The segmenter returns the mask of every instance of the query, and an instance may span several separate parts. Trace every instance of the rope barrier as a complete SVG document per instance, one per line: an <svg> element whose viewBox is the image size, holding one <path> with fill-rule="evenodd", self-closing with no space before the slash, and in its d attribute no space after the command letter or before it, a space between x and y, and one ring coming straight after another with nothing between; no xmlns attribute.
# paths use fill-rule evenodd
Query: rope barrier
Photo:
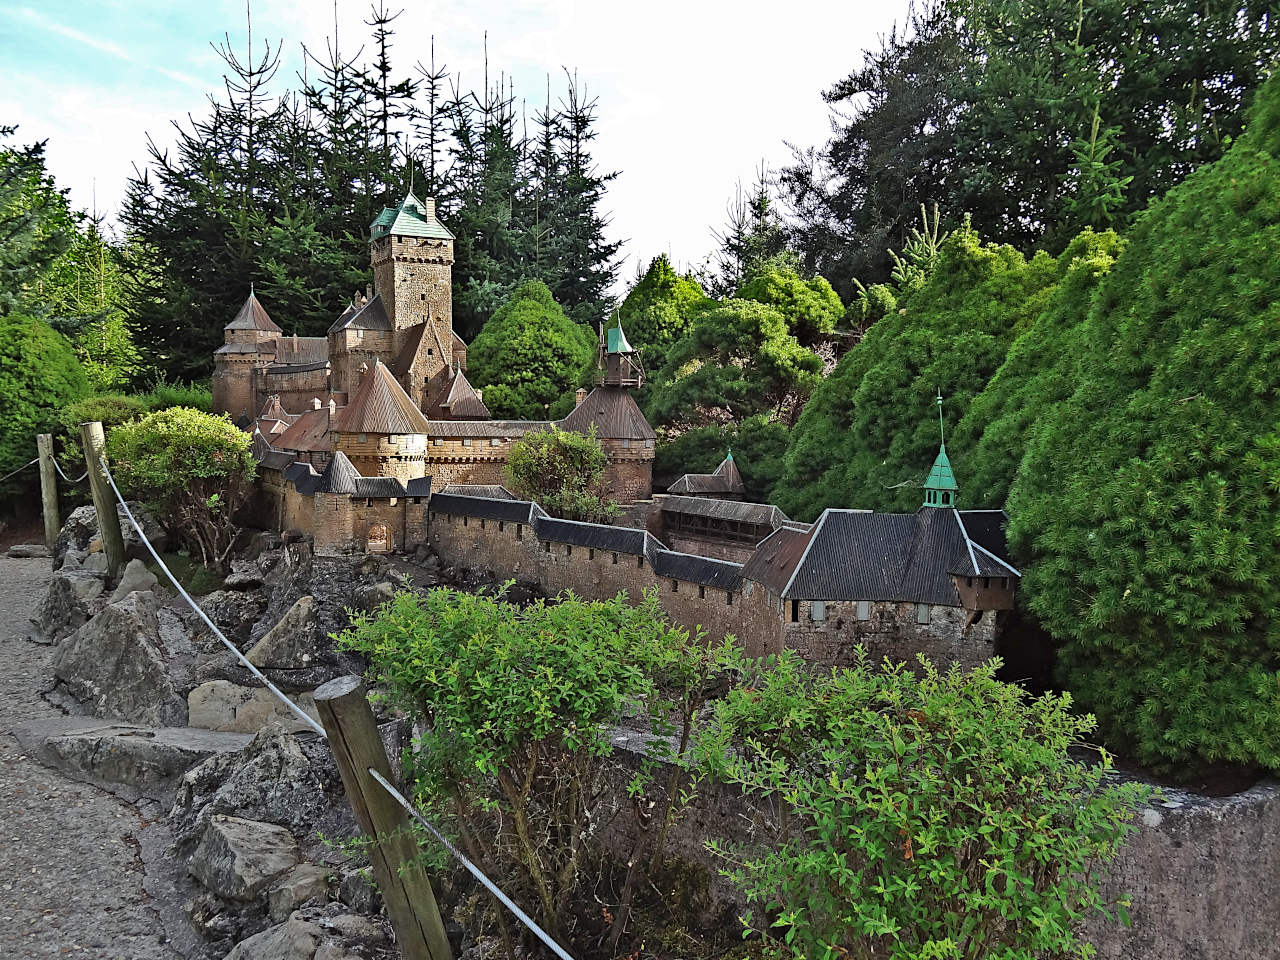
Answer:
<svg viewBox="0 0 1280 960"><path fill-rule="evenodd" d="M56 472L68 483L74 484L84 481L88 476L88 469L80 477L73 480L66 475L56 458L53 458L53 462Z"/></svg>
<svg viewBox="0 0 1280 960"><path fill-rule="evenodd" d="M504 905L562 960L574 960L567 952L494 884L460 850L421 815L397 789L373 768L368 768L368 772L390 795L452 855Z"/></svg>
<svg viewBox="0 0 1280 960"><path fill-rule="evenodd" d="M182 586L160 557L126 503L105 461L99 458L99 464L117 500L134 530L157 564L181 596L217 637L236 657L240 662L311 729L327 741L327 736L322 726L285 695L231 643ZM386 791L493 895L562 960L575 960L563 948L517 905L468 858L434 826L421 815L398 790L372 767L367 771Z"/></svg>
<svg viewBox="0 0 1280 960"><path fill-rule="evenodd" d="M2 477L0 477L0 482L3 482L13 476L25 469L39 462L39 459L37 458L21 466Z"/></svg>

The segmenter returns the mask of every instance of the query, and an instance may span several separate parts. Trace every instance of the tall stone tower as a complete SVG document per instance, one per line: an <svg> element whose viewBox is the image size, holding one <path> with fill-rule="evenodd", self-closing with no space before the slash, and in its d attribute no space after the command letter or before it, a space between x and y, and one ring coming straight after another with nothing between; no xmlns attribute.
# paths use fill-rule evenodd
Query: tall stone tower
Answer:
<svg viewBox="0 0 1280 960"><path fill-rule="evenodd" d="M224 345L216 350L214 357L215 369L212 378L213 409L215 413L227 413L233 421L256 418L263 399L259 396L258 383L260 372L276 361L277 346L283 330L271 319L252 291L234 319L224 327Z"/></svg>
<svg viewBox="0 0 1280 960"><path fill-rule="evenodd" d="M419 201L410 190L397 208L385 208L371 224L370 254L376 295L380 298L393 330L392 372L420 409L426 408L435 394L447 389L448 373L453 368L454 338L452 324L451 272L454 259L454 236L437 218L434 199Z"/></svg>

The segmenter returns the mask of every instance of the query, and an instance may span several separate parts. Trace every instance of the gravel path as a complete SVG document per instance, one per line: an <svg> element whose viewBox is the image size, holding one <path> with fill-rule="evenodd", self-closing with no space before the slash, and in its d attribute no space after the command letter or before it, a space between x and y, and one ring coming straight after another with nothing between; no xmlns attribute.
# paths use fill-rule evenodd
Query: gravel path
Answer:
<svg viewBox="0 0 1280 960"><path fill-rule="evenodd" d="M0 958L99 958L105 960L176 960L180 955L169 946L144 885L136 833L144 825L136 809L102 790L66 779L25 756L10 731L15 725L57 712L39 696L53 649L22 639L49 577L49 561L0 559L0 709Z"/></svg>

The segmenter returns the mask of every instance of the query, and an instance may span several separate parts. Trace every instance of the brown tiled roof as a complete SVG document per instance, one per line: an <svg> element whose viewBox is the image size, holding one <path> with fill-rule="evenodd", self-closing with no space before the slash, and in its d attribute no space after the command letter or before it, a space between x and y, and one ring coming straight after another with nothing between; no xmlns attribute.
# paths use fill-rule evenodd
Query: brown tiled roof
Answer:
<svg viewBox="0 0 1280 960"><path fill-rule="evenodd" d="M745 485L731 453L709 474L687 474L681 477L668 488L668 492L674 494L741 494L745 493Z"/></svg>
<svg viewBox="0 0 1280 960"><path fill-rule="evenodd" d="M282 329L272 320L255 295L251 292L244 304L233 320L224 327L225 330L254 330L277 333L283 333Z"/></svg>
<svg viewBox="0 0 1280 960"><path fill-rule="evenodd" d="M550 429L553 425L547 421L517 421L495 420L467 421L429 420L427 433L433 438L461 438L465 437L480 438L500 438L517 439L531 432Z"/></svg>
<svg viewBox="0 0 1280 960"><path fill-rule="evenodd" d="M349 328L386 331L391 331L393 326L382 302L380 293L358 308L348 308L326 332L332 333Z"/></svg>
<svg viewBox="0 0 1280 960"><path fill-rule="evenodd" d="M409 371L420 347L423 338L430 325L427 321L410 327L405 331L406 337L404 344L393 360L390 367L391 372L398 378L404 377Z"/></svg>
<svg viewBox="0 0 1280 960"><path fill-rule="evenodd" d="M366 372L355 395L339 414L336 421L336 430L346 433L368 433L388 435L403 434L427 434L429 430L427 421L387 367L379 360L375 360L374 366Z"/></svg>
<svg viewBox="0 0 1280 960"><path fill-rule="evenodd" d="M593 424L596 428L597 436L602 439L628 439L651 440L656 439L656 434L627 390L601 386L596 388L558 425L563 429L588 434Z"/></svg>
<svg viewBox="0 0 1280 960"><path fill-rule="evenodd" d="M329 452L332 448L330 436L331 429L327 404L320 408L304 411L287 430L273 438L273 444L276 448L298 452Z"/></svg>
<svg viewBox="0 0 1280 960"><path fill-rule="evenodd" d="M460 420L488 420L491 415L487 407L461 371L455 371L446 398L440 403L440 407L447 412L450 418Z"/></svg>

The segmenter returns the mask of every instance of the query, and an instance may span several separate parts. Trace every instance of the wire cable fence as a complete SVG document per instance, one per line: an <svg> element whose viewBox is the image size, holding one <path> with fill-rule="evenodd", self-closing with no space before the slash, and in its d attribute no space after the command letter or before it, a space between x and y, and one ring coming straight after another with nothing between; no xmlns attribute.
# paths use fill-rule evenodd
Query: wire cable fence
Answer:
<svg viewBox="0 0 1280 960"><path fill-rule="evenodd" d="M53 465L57 473L67 482L71 484L76 484L85 480L88 476L88 469L80 477L73 479L67 476L55 456L52 460Z"/></svg>
<svg viewBox="0 0 1280 960"><path fill-rule="evenodd" d="M32 466L40 462L38 457L32 460L1 477L0 478L0 482L3 482Z"/></svg>
<svg viewBox="0 0 1280 960"><path fill-rule="evenodd" d="M328 737L323 727L296 703L283 694L223 633L194 600L162 560L124 499L105 461L99 458L98 463L128 521L160 569L183 599L236 658L311 730L327 741ZM431 823L405 798L401 792L376 770L370 767L367 772L411 817L425 829L474 877L525 926L562 960L575 960L567 952Z"/></svg>

